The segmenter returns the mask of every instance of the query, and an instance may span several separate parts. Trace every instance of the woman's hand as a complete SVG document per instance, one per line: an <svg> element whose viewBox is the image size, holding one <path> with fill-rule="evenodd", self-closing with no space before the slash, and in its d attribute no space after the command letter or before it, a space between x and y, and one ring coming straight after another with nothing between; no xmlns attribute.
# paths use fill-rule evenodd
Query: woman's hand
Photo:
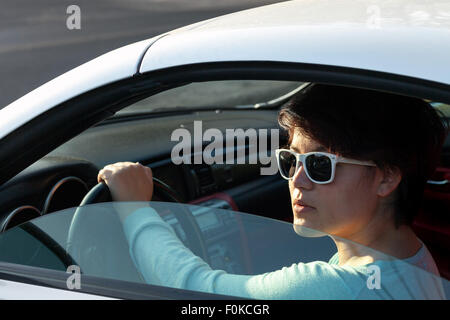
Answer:
<svg viewBox="0 0 450 320"><path fill-rule="evenodd" d="M126 162L119 162L105 166L102 170L100 170L97 178L98 182L104 181L109 188L114 201L149 201L152 199L153 191L153 186L152 173L151 169L138 163Z"/></svg>

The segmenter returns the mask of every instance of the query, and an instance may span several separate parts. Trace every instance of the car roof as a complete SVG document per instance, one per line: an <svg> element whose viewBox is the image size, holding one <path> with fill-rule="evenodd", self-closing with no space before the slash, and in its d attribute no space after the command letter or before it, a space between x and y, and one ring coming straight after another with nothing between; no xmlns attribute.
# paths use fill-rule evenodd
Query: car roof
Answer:
<svg viewBox="0 0 450 320"><path fill-rule="evenodd" d="M203 21L145 40L112 51L86 63L54 79L0 110L2 121L0 128L0 139L36 116L71 98L109 83L130 77L134 75L170 67L205 62L246 61L277 61L339 66L386 72L450 84L450 3L436 0L423 4L419 1L405 0L392 1L370 0L300 0L284 2L242 11Z"/></svg>
<svg viewBox="0 0 450 320"><path fill-rule="evenodd" d="M385 72L450 84L450 3L442 1L427 1L421 5L421 1L401 0L396 1L350 0L331 1L326 0L299 0L279 3L230 14L177 30L169 35L158 40L146 53L140 68L141 73L174 66L206 62L229 61L269 61L292 62L338 66Z"/></svg>

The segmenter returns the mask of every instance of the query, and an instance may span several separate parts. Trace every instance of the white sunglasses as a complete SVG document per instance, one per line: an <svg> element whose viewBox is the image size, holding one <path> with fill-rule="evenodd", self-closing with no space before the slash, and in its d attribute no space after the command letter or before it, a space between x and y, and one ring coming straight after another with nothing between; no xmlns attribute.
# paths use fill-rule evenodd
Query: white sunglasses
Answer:
<svg viewBox="0 0 450 320"><path fill-rule="evenodd" d="M311 152L303 154L300 154L288 149L276 149L275 151L279 170L282 177L288 180L292 179L298 171L302 162L306 175L313 182L319 184L325 184L330 183L334 180L336 164L339 163L344 163L368 166L377 166L371 161L361 161L347 158L324 152Z"/></svg>

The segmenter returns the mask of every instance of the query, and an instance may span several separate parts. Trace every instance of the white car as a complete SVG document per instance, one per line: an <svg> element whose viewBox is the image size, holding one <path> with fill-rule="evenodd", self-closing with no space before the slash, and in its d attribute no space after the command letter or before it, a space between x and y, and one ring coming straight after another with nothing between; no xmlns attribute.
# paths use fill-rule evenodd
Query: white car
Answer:
<svg viewBox="0 0 450 320"><path fill-rule="evenodd" d="M204 21L111 51L54 79L0 110L0 271L1 299L80 299L127 298L218 299L228 297L146 284L128 256L128 248L110 211L118 209L109 201L96 181L98 170L107 164L119 161L139 162L152 168L155 178L155 200L175 201L179 204L160 202L162 214L185 243L214 267L237 273L264 272L296 261L296 254L303 249L305 261L327 260L336 249L329 238L299 238L290 224L291 212L287 183L277 174L261 174L271 170L272 163L239 163L232 149L232 162L220 164L194 160L201 151L201 130L254 129L261 141L262 134L275 135L279 108L309 83L328 83L379 90L426 99L450 117L450 5L444 1L413 2L406 0L392 2L368 0L354 1L299 0L290 1L243 11ZM436 260L448 296L450 273L450 227L447 216L450 211L450 140L447 139L436 177L429 182L426 197L430 211L419 216L414 223L415 231L427 245ZM193 161L190 157L174 160L173 153L179 138L173 138L177 129L186 129L192 133ZM175 212L189 212L183 219ZM290 250L284 246L287 241L293 246ZM268 243L261 252L262 240Z"/></svg>

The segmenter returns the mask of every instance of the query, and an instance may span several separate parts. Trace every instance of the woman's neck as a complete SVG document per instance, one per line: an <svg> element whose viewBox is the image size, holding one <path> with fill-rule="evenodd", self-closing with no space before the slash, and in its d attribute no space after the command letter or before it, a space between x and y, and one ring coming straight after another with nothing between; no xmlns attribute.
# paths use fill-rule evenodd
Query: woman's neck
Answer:
<svg viewBox="0 0 450 320"><path fill-rule="evenodd" d="M333 237L338 250L339 260L339 265L364 265L372 262L376 260L385 260L389 257L394 257L400 259L405 259L416 254L422 245L410 227L405 225L395 228L394 224L389 223L382 226L369 228L351 236L345 239L337 237Z"/></svg>

